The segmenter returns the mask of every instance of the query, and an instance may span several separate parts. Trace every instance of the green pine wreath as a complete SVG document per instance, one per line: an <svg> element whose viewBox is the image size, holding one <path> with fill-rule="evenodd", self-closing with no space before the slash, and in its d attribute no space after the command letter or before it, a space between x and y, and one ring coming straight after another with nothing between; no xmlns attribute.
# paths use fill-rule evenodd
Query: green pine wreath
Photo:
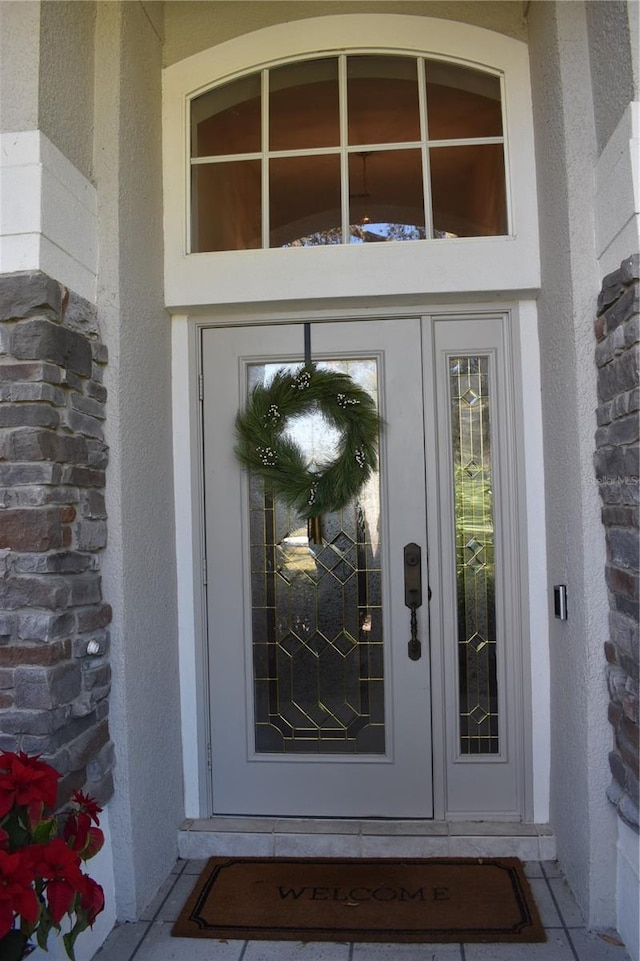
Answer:
<svg viewBox="0 0 640 961"><path fill-rule="evenodd" d="M262 479L266 490L292 508L304 519L342 509L357 495L377 466L378 442L382 423L373 398L345 373L323 370L310 363L296 373L278 372L268 386L257 385L252 391L245 408L236 417L236 456L251 474ZM341 434L336 457L317 471L310 468L297 444L283 433L289 418L318 410Z"/></svg>

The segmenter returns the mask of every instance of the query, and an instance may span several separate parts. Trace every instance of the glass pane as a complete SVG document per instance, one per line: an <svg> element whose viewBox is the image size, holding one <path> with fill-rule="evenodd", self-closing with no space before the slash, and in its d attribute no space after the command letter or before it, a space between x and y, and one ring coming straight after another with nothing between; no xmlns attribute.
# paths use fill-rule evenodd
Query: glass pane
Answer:
<svg viewBox="0 0 640 961"><path fill-rule="evenodd" d="M342 239L341 234L340 163L338 155L324 155L312 157L278 158L270 161L270 247L297 246L309 246L340 243Z"/></svg>
<svg viewBox="0 0 640 961"><path fill-rule="evenodd" d="M434 140L497 136L502 136L501 88L499 79L483 72L437 61L426 61L427 85L427 101L429 138Z"/></svg>
<svg viewBox="0 0 640 961"><path fill-rule="evenodd" d="M307 149L312 148L338 146L340 142L338 76L337 59L302 62L277 68L270 71L269 78L270 99L269 104L269 134L271 150Z"/></svg>
<svg viewBox="0 0 640 961"><path fill-rule="evenodd" d="M349 155L350 213L350 243L360 243L396 240L410 240L425 239L424 199L421 152L417 149L353 153Z"/></svg>
<svg viewBox="0 0 640 961"><path fill-rule="evenodd" d="M503 148L501 144L491 144L432 148L430 152L431 180L434 230L434 237L455 237L504 235L508 232Z"/></svg>
<svg viewBox="0 0 640 961"><path fill-rule="evenodd" d="M364 56L360 57L349 57L347 62L348 80L348 141L350 145L363 144L415 142L421 140L417 75L417 61L411 57Z"/></svg>
<svg viewBox="0 0 640 961"><path fill-rule="evenodd" d="M261 244L261 161L242 161L192 165L192 250L196 252L259 248Z"/></svg>
<svg viewBox="0 0 640 961"><path fill-rule="evenodd" d="M483 755L499 753L498 701L496 654L495 575L489 380L487 356L451 358L449 367L452 414L452 429L457 576L460 753L464 755Z"/></svg>
<svg viewBox="0 0 640 961"><path fill-rule="evenodd" d="M253 659L255 710L255 744L257 753L383 754L385 750L383 644L380 591L380 488L378 475L372 477L357 499L341 511L321 517L321 539L316 543L308 537L307 523L264 491L259 480L250 479L250 530L252 559ZM328 439L321 414L294 420L288 427L310 462L331 459L335 452ZM320 364L323 368L344 371L375 397L377 393L377 362L367 359ZM268 383L275 371L287 365L253 365L249 372L249 389L256 383Z"/></svg>
<svg viewBox="0 0 640 961"><path fill-rule="evenodd" d="M250 76L216 88L193 100L191 106L191 143L192 157L217 156L261 151L261 145L260 74Z"/></svg>

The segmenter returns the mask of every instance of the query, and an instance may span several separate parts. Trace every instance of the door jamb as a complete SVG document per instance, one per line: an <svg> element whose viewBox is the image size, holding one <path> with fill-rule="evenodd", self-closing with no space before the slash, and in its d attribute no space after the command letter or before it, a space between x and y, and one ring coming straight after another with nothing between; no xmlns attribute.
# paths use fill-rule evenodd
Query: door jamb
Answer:
<svg viewBox="0 0 640 961"><path fill-rule="evenodd" d="M202 409L198 386L201 369L201 330L211 326L241 326L291 322L293 313L278 307L240 314L223 307L172 315L172 387L177 557L183 559L178 565L178 608L182 731L186 817L208 817L212 809L209 736L208 669L205 638L206 616L203 473L202 468ZM542 575L532 576L532 567L545 561L544 544L537 538L533 551L529 544L529 566L525 559L522 583L524 614L529 609L531 626L539 629L541 660L531 679L531 652L526 637L523 643L522 667L525 702L524 751L524 820L548 821L549 685L547 626L544 616L535 616L527 604L528 588L546 599L546 579L542 563ZM487 304L438 304L404 309L400 303L373 311L368 308L302 310L295 313L296 321L313 320L319 322L340 319L375 319L392 316L445 314L475 316L510 313L513 318L513 351L511 362L515 374L519 373L519 307L528 322L535 321L535 303L521 304L494 302ZM433 755L434 820L445 819L445 769L436 748L443 723L434 710L432 719ZM533 460L522 429L518 429L518 457L522 491L529 493L542 477L542 461L537 462L538 473L530 477ZM532 520L540 527L539 499L534 514L530 504L519 512L521 531L531 530ZM432 524L428 530L431 563L434 528ZM523 632L528 636L529 620L523 615ZM534 447L541 450L541 438L536 436ZM539 735L533 745L533 723ZM528 369L521 359L522 375ZM537 690L531 699L531 682ZM537 334L528 342L537 344ZM539 384L534 375L533 388Z"/></svg>

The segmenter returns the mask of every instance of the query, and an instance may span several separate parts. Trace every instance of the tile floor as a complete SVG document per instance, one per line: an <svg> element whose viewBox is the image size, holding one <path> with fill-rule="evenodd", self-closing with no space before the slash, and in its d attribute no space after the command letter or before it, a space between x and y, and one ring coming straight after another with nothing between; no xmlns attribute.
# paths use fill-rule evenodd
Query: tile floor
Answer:
<svg viewBox="0 0 640 961"><path fill-rule="evenodd" d="M139 921L117 926L92 961L630 961L624 947L615 944L615 933L600 937L587 932L579 911L556 862L548 861L526 862L525 868L548 938L547 943L526 945L492 944L365 944L258 941L226 941L172 938L171 928L206 860L179 860L173 871Z"/></svg>

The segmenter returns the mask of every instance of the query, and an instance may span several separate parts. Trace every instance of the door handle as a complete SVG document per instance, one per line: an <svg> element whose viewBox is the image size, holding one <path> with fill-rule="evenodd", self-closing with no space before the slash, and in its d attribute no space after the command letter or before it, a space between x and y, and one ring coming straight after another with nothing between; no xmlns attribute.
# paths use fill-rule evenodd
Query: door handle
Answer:
<svg viewBox="0 0 640 961"><path fill-rule="evenodd" d="M422 652L422 646L417 633L417 608L422 605L421 551L420 546L414 543L410 543L404 546L404 569L405 605L411 610L410 631L410 639L408 645L408 655L411 660L419 660Z"/></svg>

